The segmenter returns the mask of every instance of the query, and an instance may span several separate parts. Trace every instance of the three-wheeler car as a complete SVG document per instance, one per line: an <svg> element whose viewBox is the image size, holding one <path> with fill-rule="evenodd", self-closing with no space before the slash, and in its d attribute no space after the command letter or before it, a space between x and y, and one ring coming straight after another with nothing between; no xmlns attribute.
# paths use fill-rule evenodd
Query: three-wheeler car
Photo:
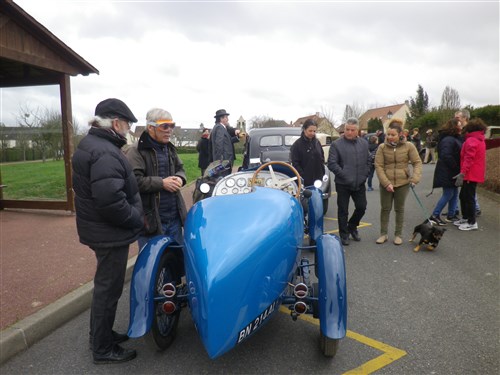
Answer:
<svg viewBox="0 0 500 375"><path fill-rule="evenodd" d="M213 189L212 196L196 202L188 212L184 230L184 243L180 245L167 236L155 236L140 250L133 273L131 284L129 336L133 338L144 336L160 350L168 348L175 338L181 310L189 310L199 335L210 358L217 358L236 346L241 345L276 314L281 306L286 306L292 319L296 320L301 314L310 314L319 320L319 348L325 356L332 357L336 354L339 342L346 335L347 308L346 279L343 248L337 236L323 233L323 216L322 193L317 187L304 187L300 176L292 166L283 162L269 162L254 170L241 171L221 178ZM304 245L305 228L315 246ZM304 217L304 201L308 218ZM303 255L304 250L315 256Z"/></svg>

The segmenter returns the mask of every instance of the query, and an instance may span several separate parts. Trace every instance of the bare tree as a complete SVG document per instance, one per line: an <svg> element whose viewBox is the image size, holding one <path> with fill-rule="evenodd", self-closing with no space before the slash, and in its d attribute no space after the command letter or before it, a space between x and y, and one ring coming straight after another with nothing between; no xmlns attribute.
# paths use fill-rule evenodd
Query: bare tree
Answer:
<svg viewBox="0 0 500 375"><path fill-rule="evenodd" d="M346 105L343 116L342 121L342 123L346 123L347 119L353 117L359 119L361 116L365 111L364 106L361 105L354 101L352 105Z"/></svg>
<svg viewBox="0 0 500 375"><path fill-rule="evenodd" d="M448 86L446 86L442 94L441 101L440 109L443 110L457 110L461 107L459 94L458 91Z"/></svg>
<svg viewBox="0 0 500 375"><path fill-rule="evenodd" d="M270 117L265 115L261 115L259 116L255 116L250 119L249 123L251 124L251 128L262 128L267 127L264 125L270 121L273 121L273 118Z"/></svg>

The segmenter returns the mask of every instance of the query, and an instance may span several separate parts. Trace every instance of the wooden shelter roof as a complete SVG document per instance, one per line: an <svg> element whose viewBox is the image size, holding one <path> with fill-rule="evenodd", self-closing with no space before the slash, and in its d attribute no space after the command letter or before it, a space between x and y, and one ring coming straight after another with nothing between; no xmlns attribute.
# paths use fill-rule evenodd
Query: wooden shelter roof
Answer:
<svg viewBox="0 0 500 375"><path fill-rule="evenodd" d="M74 211L73 195L71 173L71 158L73 151L72 133L73 135L71 100L70 77L80 74L86 76L92 73L99 74L98 70L76 53L20 7L11 0L0 0L0 88L33 86L42 85L59 85L60 91L61 113L66 184L66 201L7 200L3 199L3 188L0 170L0 209L13 208L58 209Z"/></svg>
<svg viewBox="0 0 500 375"><path fill-rule="evenodd" d="M0 87L14 87L59 84L61 73L73 76L80 74L86 76L92 73L99 74L98 70L76 53L20 7L11 0L1 0L0 5Z"/></svg>

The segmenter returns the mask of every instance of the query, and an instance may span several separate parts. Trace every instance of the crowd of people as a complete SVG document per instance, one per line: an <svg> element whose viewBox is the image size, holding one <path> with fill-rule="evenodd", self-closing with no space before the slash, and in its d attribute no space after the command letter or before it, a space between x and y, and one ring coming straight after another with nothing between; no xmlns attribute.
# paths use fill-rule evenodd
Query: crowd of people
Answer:
<svg viewBox="0 0 500 375"><path fill-rule="evenodd" d="M122 148L127 143L126 135L137 118L122 100L111 98L101 102L96 106L88 134L79 143L72 160L77 231L81 242L93 250L97 260L91 309L89 339L94 363L99 364L124 362L135 358L136 351L119 346L129 337L113 330L118 301L122 293L130 244L136 241L141 249L154 235L165 234L181 245L186 206L180 191L187 181L183 163L171 141L175 123L171 114L165 109L153 108L146 113L146 128L136 143L123 152ZM405 203L409 190L421 181L422 161L420 157L421 140L418 128L412 129L411 135L403 129L403 122L392 118L385 132L381 130L367 140L361 135L357 118L348 118L342 136L331 144L326 164L333 174L337 195L338 223L340 239L344 246L349 246L350 240L361 241L358 227L367 207L366 191L374 191L373 180L375 172L379 180L380 200L380 237L374 242L381 244L387 242L390 213L394 207L395 217L394 245L401 245ZM478 213L476 187L478 183L484 182L485 168L485 150L484 133L487 126L479 119L470 119L469 111L461 110L440 128L435 138L431 129L427 130L425 163L437 163L433 181L433 188L442 188L442 195L428 220L437 226L452 222L464 231L478 229L476 218ZM239 142L240 131L229 126L229 113L222 109L216 111L213 130L204 129L197 147L199 154L199 167L203 176L211 161L225 160L229 162L226 174L231 173L235 157L234 143ZM301 136L291 148L290 161L303 178L306 186L311 185L324 174L325 157L320 142L316 139L317 125L312 119L303 123ZM445 221L441 219L441 212L447 204L448 210ZM349 205L351 198L354 204L354 210L349 217ZM463 217L458 217L458 200ZM182 260L182 250L177 256Z"/></svg>

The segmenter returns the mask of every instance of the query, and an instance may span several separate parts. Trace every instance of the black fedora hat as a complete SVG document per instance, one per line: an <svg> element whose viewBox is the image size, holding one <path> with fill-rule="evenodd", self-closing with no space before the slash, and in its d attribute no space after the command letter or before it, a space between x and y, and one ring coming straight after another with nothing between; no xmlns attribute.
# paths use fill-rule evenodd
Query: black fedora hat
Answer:
<svg viewBox="0 0 500 375"><path fill-rule="evenodd" d="M126 104L122 101L113 97L108 99L104 100L97 105L95 111L95 115L104 118L110 118L119 117L134 123L138 121L132 112Z"/></svg>
<svg viewBox="0 0 500 375"><path fill-rule="evenodd" d="M230 114L225 111L227 110L223 109L218 109L220 110L217 110L215 115L214 118L222 117L223 116L227 116L225 115L229 116Z"/></svg>

